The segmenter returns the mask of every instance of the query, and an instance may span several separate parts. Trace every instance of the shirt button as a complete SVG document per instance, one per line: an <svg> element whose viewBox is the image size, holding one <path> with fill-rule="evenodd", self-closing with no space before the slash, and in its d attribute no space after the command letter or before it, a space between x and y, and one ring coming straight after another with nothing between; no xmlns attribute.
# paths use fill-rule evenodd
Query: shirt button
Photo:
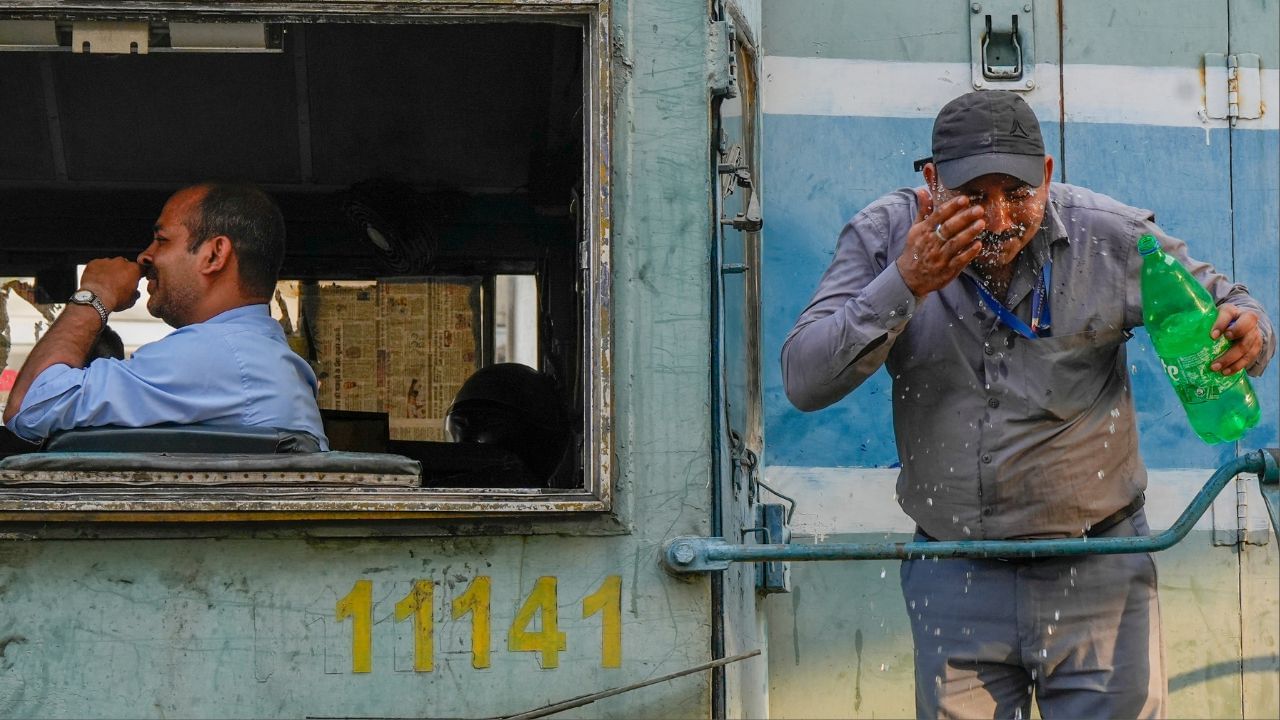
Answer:
<svg viewBox="0 0 1280 720"><path fill-rule="evenodd" d="M896 313L900 316L904 316L907 314L907 310L905 306L901 305L896 308Z"/></svg>
<svg viewBox="0 0 1280 720"><path fill-rule="evenodd" d="M993 508L989 507L984 507L981 513L985 516L991 516L993 513Z"/></svg>
<svg viewBox="0 0 1280 720"><path fill-rule="evenodd" d="M989 454L985 454L981 456L981 461L986 464L992 463L991 462L991 457Z"/></svg>
<svg viewBox="0 0 1280 720"><path fill-rule="evenodd" d="M998 408L1000 404L999 399L993 397L988 399L988 406L992 408Z"/></svg>

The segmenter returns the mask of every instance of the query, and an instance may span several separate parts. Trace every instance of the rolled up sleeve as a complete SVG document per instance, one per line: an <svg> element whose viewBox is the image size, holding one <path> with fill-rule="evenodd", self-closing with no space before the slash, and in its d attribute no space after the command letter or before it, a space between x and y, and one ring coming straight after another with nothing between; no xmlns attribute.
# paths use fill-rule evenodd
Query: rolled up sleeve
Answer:
<svg viewBox="0 0 1280 720"><path fill-rule="evenodd" d="M33 381L24 398L18 413L13 416L7 426L17 436L30 442L40 442L53 431L61 427L83 384L84 370L61 364L56 364L47 368Z"/></svg>

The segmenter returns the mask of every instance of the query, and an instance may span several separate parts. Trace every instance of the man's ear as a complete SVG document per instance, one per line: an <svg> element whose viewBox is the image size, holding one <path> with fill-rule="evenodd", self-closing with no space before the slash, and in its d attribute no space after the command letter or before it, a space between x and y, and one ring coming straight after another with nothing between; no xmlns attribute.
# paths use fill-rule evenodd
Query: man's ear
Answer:
<svg viewBox="0 0 1280 720"><path fill-rule="evenodd" d="M931 162L925 164L921 171L924 178L926 186L930 192L936 196L938 188L937 174L935 165Z"/></svg>
<svg viewBox="0 0 1280 720"><path fill-rule="evenodd" d="M231 261L234 250L230 238L222 234L206 240L200 247L200 264L199 269L202 274L212 274L223 271Z"/></svg>
<svg viewBox="0 0 1280 720"><path fill-rule="evenodd" d="M1054 163L1053 156L1046 154L1045 157L1045 177L1044 184L1046 185L1051 182L1052 178Z"/></svg>

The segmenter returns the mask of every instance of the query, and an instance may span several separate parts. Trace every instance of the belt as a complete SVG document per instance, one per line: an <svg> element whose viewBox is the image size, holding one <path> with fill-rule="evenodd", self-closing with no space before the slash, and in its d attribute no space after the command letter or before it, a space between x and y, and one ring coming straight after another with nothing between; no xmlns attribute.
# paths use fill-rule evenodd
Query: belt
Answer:
<svg viewBox="0 0 1280 720"><path fill-rule="evenodd" d="M1097 537L1110 530L1123 521L1131 517L1145 505L1145 493L1140 492L1132 501L1098 522L1093 524L1084 533L1084 537ZM916 533L928 542L937 542L938 540L927 533L917 525Z"/></svg>
<svg viewBox="0 0 1280 720"><path fill-rule="evenodd" d="M1139 510L1143 508L1145 503L1145 493L1140 492L1131 502L1092 526L1083 534L1087 537L1095 537L1099 536L1133 515Z"/></svg>

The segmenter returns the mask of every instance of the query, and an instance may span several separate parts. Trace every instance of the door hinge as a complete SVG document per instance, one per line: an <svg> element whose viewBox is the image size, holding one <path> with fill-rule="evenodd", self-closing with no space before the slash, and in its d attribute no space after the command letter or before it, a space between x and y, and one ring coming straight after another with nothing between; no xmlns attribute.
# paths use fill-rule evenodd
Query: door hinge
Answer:
<svg viewBox="0 0 1280 720"><path fill-rule="evenodd" d="M1226 54L1218 53L1205 53L1204 58L1205 98L1205 115L1212 119L1229 119L1233 126L1238 119L1258 119L1262 114L1261 56L1253 53Z"/></svg>
<svg viewBox="0 0 1280 720"><path fill-rule="evenodd" d="M1271 535L1270 520L1261 497L1261 491L1256 477L1242 475L1236 477L1231 485L1224 489L1215 500L1211 508L1213 524L1213 545L1218 546L1233 546L1243 544L1264 546L1269 543Z"/></svg>
<svg viewBox="0 0 1280 720"><path fill-rule="evenodd" d="M750 167L744 163L741 146L734 145L725 155L726 162L721 162L716 169L721 179L721 197L726 198L735 193L735 188L740 188L747 193L744 212L738 213L732 218L722 216L719 223L723 226L730 226L741 232L757 232L762 229L763 221L759 197L755 190Z"/></svg>
<svg viewBox="0 0 1280 720"><path fill-rule="evenodd" d="M736 37L733 22L727 17L722 20L710 21L707 51L708 86L713 97L732 98L737 96L737 80Z"/></svg>

